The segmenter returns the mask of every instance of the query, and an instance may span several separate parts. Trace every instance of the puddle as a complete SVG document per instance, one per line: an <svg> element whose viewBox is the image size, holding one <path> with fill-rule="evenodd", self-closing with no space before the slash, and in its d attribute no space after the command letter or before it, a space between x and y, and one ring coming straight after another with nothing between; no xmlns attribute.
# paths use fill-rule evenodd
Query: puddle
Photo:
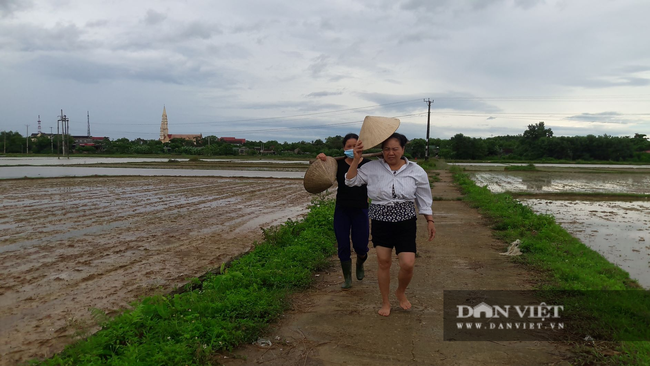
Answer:
<svg viewBox="0 0 650 366"><path fill-rule="evenodd" d="M529 206L537 213L549 214L555 217L557 223L582 242L605 257L609 261L626 271L646 289L650 289L650 202L600 201L569 201L534 199L520 199L521 202Z"/></svg>

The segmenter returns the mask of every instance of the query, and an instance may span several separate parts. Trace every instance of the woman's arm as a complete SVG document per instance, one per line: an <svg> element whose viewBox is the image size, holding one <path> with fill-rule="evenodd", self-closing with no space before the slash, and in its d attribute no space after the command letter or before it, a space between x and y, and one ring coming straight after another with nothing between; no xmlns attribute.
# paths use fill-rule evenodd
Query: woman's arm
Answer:
<svg viewBox="0 0 650 366"><path fill-rule="evenodd" d="M417 172L415 177L416 183L416 201L420 214L424 215L427 221L427 227L429 235L429 241L433 240L436 234L436 229L432 214L432 209L431 207L433 202L430 185L426 171L420 167L418 174Z"/></svg>
<svg viewBox="0 0 650 366"><path fill-rule="evenodd" d="M346 179L345 184L348 186L360 186L367 183L363 176L359 175L358 168L359 163L363 160L362 154L363 152L363 144L361 140L358 140L356 145L354 149L354 157L352 162L345 176Z"/></svg>
<svg viewBox="0 0 650 366"><path fill-rule="evenodd" d="M428 241L432 241L435 238L436 232L435 224L432 215L424 215L427 221L427 229L429 234L429 238Z"/></svg>

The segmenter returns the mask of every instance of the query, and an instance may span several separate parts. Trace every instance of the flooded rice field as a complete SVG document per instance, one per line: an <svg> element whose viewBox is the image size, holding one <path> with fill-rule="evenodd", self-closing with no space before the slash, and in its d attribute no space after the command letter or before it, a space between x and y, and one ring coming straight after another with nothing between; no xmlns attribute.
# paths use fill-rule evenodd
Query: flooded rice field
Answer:
<svg viewBox="0 0 650 366"><path fill-rule="evenodd" d="M519 200L530 207L537 213L549 214L554 216L559 224L589 247L600 253L608 260L626 271L644 287L650 290L650 200L646 197L635 198L616 196L623 193L650 194L650 175L644 174L574 173L568 172L541 172L483 172L469 173L470 177L480 186L486 186L493 192L527 192L535 195L519 197ZM587 193L599 193L588 197ZM553 194L562 194L561 198Z"/></svg>
<svg viewBox="0 0 650 366"><path fill-rule="evenodd" d="M37 178L72 177L109 176L198 176L225 177L239 177L272 178L303 179L304 175L304 170L300 171L282 171L274 169L258 169L253 170L239 169L235 170L231 169L220 170L216 169L184 169L180 167L174 167L170 169L144 168L129 168L127 167L121 168L87 167L67 166L11 166L9 167L0 167L0 179Z"/></svg>
<svg viewBox="0 0 650 366"><path fill-rule="evenodd" d="M635 201L631 202L619 201L585 201L577 200L573 201L537 199L520 199L520 201L532 208L537 213L550 214L556 218L556 222L585 244L602 255L609 261L626 271L644 287L650 290L650 201Z"/></svg>
<svg viewBox="0 0 650 366"><path fill-rule="evenodd" d="M557 172L540 171L536 172L525 172L480 172L468 173L473 180L480 186L487 186L490 191L497 193L506 192L551 193L620 193L650 194L650 174L627 174L593 173Z"/></svg>
<svg viewBox="0 0 650 366"><path fill-rule="evenodd" d="M88 329L94 332L89 308L97 308L112 313L143 296L168 291L219 266L225 261L250 249L253 241L261 238L261 229L305 214L311 197L304 190L300 180L192 177L103 177L0 181L0 335L0 364L10 365L35 357L49 357L72 341L73 333Z"/></svg>
<svg viewBox="0 0 650 366"><path fill-rule="evenodd" d="M162 163L167 162L170 158L149 158L93 157L76 156L68 158L46 157L0 157L0 166L25 165L37 165L41 166L52 165L73 165L96 164L113 164L136 163L143 163L147 162L156 163ZM235 159L201 158L201 160L211 162L220 162L241 163L245 164L250 163L289 164L302 164L307 165L310 163L305 160L256 160ZM172 157L179 162L188 161L188 159Z"/></svg>

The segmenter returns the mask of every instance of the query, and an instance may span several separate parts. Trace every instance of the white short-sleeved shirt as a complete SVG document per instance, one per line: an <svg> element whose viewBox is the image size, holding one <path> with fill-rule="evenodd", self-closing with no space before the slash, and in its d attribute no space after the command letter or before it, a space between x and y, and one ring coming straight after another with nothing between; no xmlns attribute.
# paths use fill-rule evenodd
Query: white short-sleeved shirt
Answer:
<svg viewBox="0 0 650 366"><path fill-rule="evenodd" d="M372 200L372 204L387 205L391 205L398 202L415 202L421 215L432 215L432 196L429 182L427 174L422 167L402 157L407 162L398 171L392 171L387 163L382 159L369 162L357 169L357 174L353 179L348 179L346 174L345 184L348 186L359 186L365 184L367 185L368 197Z"/></svg>

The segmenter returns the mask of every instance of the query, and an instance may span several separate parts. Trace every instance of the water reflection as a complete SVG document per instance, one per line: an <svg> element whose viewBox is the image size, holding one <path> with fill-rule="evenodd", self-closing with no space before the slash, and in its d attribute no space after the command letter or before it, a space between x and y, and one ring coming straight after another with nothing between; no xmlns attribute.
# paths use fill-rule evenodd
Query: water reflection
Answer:
<svg viewBox="0 0 650 366"><path fill-rule="evenodd" d="M487 186L490 191L498 193L507 191L516 192L543 193L582 193L586 192L609 193L625 193L650 194L650 175L638 174L577 173L568 172L475 172L468 175L480 186Z"/></svg>
<svg viewBox="0 0 650 366"><path fill-rule="evenodd" d="M19 167L0 167L0 179L35 178L70 177L97 176L203 176L226 177L244 177L267 178L289 178L302 179L305 172L278 171L223 170L170 169L151 169L129 168L110 168L76 167L23 166Z"/></svg>
<svg viewBox="0 0 650 366"><path fill-rule="evenodd" d="M520 199L521 202L529 206L537 213L553 215L558 223L570 233L592 249L604 256L607 260L625 270L645 288L650 290L650 202L638 201L631 202L615 201L572 201L529 199Z"/></svg>

